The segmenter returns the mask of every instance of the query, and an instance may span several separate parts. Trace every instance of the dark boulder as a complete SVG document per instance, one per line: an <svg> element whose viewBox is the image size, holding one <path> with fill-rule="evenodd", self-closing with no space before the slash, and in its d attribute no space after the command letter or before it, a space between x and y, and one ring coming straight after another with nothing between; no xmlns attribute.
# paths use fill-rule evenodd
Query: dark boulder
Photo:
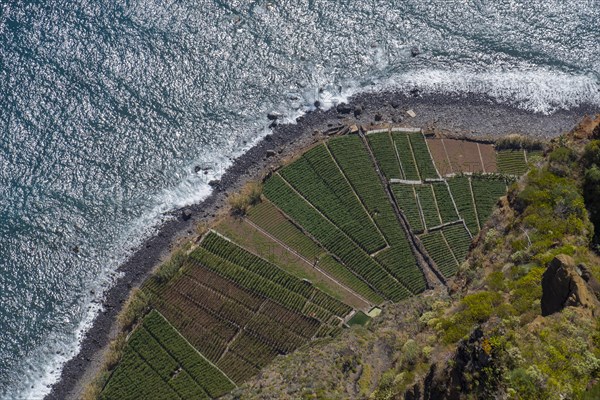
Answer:
<svg viewBox="0 0 600 400"><path fill-rule="evenodd" d="M543 316L547 316L559 311L568 306L581 307L590 310L594 316L597 314L600 307L600 303L594 294L590 290L585 280L579 274L576 267L573 258L567 255L561 254L553 259L550 263L542 278L542 289L541 310Z"/></svg>
<svg viewBox="0 0 600 400"><path fill-rule="evenodd" d="M351 105L345 103L341 103L337 105L336 109L338 113L343 114L347 114L351 113L354 109Z"/></svg>
<svg viewBox="0 0 600 400"><path fill-rule="evenodd" d="M274 121L282 117L282 114L275 112L271 112L267 114L267 118L272 121Z"/></svg>
<svg viewBox="0 0 600 400"><path fill-rule="evenodd" d="M419 48L415 46L411 48L411 56L414 57L415 57L422 53L421 52Z"/></svg>
<svg viewBox="0 0 600 400"><path fill-rule="evenodd" d="M272 157L276 155L276 151L271 149L270 149L266 151L266 156L268 157Z"/></svg>
<svg viewBox="0 0 600 400"><path fill-rule="evenodd" d="M186 221L190 219L191 219L192 215L192 211L186 208L182 210L181 215L182 220Z"/></svg>
<svg viewBox="0 0 600 400"><path fill-rule="evenodd" d="M321 107L321 102L318 100L317 99L314 103L314 107L319 108Z"/></svg>
<svg viewBox="0 0 600 400"><path fill-rule="evenodd" d="M380 113L376 113L374 117L374 120L377 122L381 121L383 117L382 116Z"/></svg>

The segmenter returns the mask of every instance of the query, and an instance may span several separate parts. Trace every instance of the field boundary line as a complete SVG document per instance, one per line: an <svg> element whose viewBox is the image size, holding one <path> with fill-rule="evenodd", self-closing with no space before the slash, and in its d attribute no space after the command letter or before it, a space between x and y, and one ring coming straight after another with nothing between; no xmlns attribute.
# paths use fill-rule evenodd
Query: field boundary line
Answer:
<svg viewBox="0 0 600 400"><path fill-rule="evenodd" d="M397 222L398 222L413 255L417 267L422 274L426 284L426 288L434 288L439 285L446 286L446 281L436 268L434 262L424 248L422 244L415 234L411 231L410 226L406 217L396 202L392 188L379 169L374 169L380 180L380 182L391 206ZM376 158L372 150L368 145L368 140L362 133L360 137L368 152L372 163L376 165ZM407 289L414 297L413 292ZM393 143L397 150L395 141ZM407 286L400 284L405 288Z"/></svg>
<svg viewBox="0 0 600 400"><path fill-rule="evenodd" d="M485 164L483 160L482 154L481 151L480 144L478 143L476 143L478 151L479 157L481 164L483 173L486 173Z"/></svg>
<svg viewBox="0 0 600 400"><path fill-rule="evenodd" d="M348 291L370 306L376 305L365 298L350 288L340 282L319 268L317 267L318 263L311 263L310 261L283 242L264 230L253 222L246 218L243 218L247 223L269 238L277 243L291 253L295 255L303 261L308 265L319 272L330 280ZM344 268L348 269L348 271L353 272L350 270L344 264Z"/></svg>
<svg viewBox="0 0 600 400"><path fill-rule="evenodd" d="M385 300L389 299L383 293L367 281L361 276L349 267L335 254L326 249L324 245L313 235L309 232L286 213L269 200L267 199L286 219L300 230L304 234L308 237L328 254L330 255L338 262L343 266L351 273L373 290L373 292L381 296ZM334 227L338 230L344 235L346 234L338 228L335 224ZM368 253L358 246L359 250L363 252L368 255Z"/></svg>
<svg viewBox="0 0 600 400"><path fill-rule="evenodd" d="M457 267L461 266L456 257L453 250L444 234L443 230L439 230L440 233L444 242L448 248L455 262Z"/></svg>
<svg viewBox="0 0 600 400"><path fill-rule="evenodd" d="M406 134L408 143L409 145L410 152L415 165L415 168L417 172L419 178L422 182L423 179L418 163L417 163L413 148L410 138L409 134Z"/></svg>
<svg viewBox="0 0 600 400"><path fill-rule="evenodd" d="M387 248L390 248L391 246L388 240L378 226L368 211L354 188L351 184L346 176L326 145L323 145L326 150L328 155L335 165L338 171L354 195L356 199L361 206L364 212L367 216L375 228L379 233L379 234L386 244L385 247L374 252L373 254L377 253Z"/></svg>
<svg viewBox="0 0 600 400"><path fill-rule="evenodd" d="M436 194L432 184L429 184L429 187L432 193L432 194L434 201L435 206L440 223L440 224L444 224L439 208L439 207Z"/></svg>
<svg viewBox="0 0 600 400"><path fill-rule="evenodd" d="M330 223L350 240L359 248L363 251L369 256L371 254L365 249L355 240L348 234L341 229L338 225L329 218L322 213L317 207L310 202L285 179L282 175L278 172L276 173L291 190L305 202L319 214L319 215ZM383 238L385 242L387 246L387 241Z"/></svg>
<svg viewBox="0 0 600 400"><path fill-rule="evenodd" d="M442 147L443 147L445 155L449 165L452 174L453 172L453 174L457 172L455 172L450 159L446 146L444 140L444 138L441 138Z"/></svg>
<svg viewBox="0 0 600 400"><path fill-rule="evenodd" d="M388 133L388 134L390 141L393 146L395 154L399 164L401 174L403 179L407 178L406 177L406 174L403 167L402 162L399 155L398 149L396 143L391 134L391 132Z"/></svg>
<svg viewBox="0 0 600 400"><path fill-rule="evenodd" d="M423 137L424 142L429 154L431 162L438 177L439 179L440 177L441 180L442 176L439 172L435 163L435 161L429 148L429 146L427 142L427 139L423 133L421 131L421 134Z"/></svg>
<svg viewBox="0 0 600 400"><path fill-rule="evenodd" d="M456 214L459 218L460 219L462 219L456 203L452 192L448 182L447 180L444 180L445 186L448 191L449 194L455 210Z"/></svg>
<svg viewBox="0 0 600 400"><path fill-rule="evenodd" d="M230 377L226 374L217 366L208 359L191 344L167 319L167 318L162 315L158 310L154 309L166 322L189 346L193 348L196 353L204 360L220 372L237 388L239 386L234 382L232 381ZM154 338L160 343L158 339ZM201 386L203 390L205 389Z"/></svg>
<svg viewBox="0 0 600 400"><path fill-rule="evenodd" d="M477 205L474 195L474 193L472 185L472 179L469 175L469 177L467 177L469 188L473 203L473 207L478 227L479 231L481 231L481 224L480 219L478 214Z"/></svg>

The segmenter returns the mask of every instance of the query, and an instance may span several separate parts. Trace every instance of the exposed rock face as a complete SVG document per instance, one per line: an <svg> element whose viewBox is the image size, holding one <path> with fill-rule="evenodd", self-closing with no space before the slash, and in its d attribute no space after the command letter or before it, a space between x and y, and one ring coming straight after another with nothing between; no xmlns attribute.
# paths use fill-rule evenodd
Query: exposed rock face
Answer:
<svg viewBox="0 0 600 400"><path fill-rule="evenodd" d="M494 363L494 359L481 327L477 327L471 334L469 338L460 342L451 363L443 364L432 364L429 372L423 381L422 395L419 389L414 387L405 392L405 399L440 400L446 399L451 400L465 398L466 394L480 398L491 398L496 389L496 376L500 374Z"/></svg>
<svg viewBox="0 0 600 400"><path fill-rule="evenodd" d="M542 315L546 316L559 311L568 306L582 307L589 310L595 316L600 315L600 303L596 297L589 288L585 280L581 277L577 267L573 258L567 255L562 254L555 257L550 263L542 278L542 288L543 292L541 301Z"/></svg>

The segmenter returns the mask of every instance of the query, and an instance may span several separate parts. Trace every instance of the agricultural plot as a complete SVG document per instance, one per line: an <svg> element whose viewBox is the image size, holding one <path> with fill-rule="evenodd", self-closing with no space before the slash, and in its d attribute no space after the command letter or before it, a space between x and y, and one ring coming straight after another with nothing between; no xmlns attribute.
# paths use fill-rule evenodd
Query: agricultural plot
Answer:
<svg viewBox="0 0 600 400"><path fill-rule="evenodd" d="M318 266L318 259L307 259L292 250L283 242L278 241L254 225L248 219L228 216L222 219L214 229L219 233L233 241L240 246L284 270L297 278L309 281L316 287L331 296L355 308L366 309L374 303L368 301L359 294L354 292L352 288L345 285L334 276L323 272ZM324 257L327 254L321 249Z"/></svg>
<svg viewBox="0 0 600 400"><path fill-rule="evenodd" d="M384 266L386 270L414 293L424 290L425 282L422 272L418 266L404 230L401 225L399 220L379 176L374 168L374 162L360 138L355 136L348 136L329 140L328 145L339 166L367 210L390 245L390 249L386 249L380 252L388 255L375 257L379 264ZM413 283L416 278L420 284Z"/></svg>
<svg viewBox="0 0 600 400"><path fill-rule="evenodd" d="M435 199L434 195L433 190L430 184L423 185L415 185L414 187L416 194L417 198L417 202L420 206L421 210L427 229L437 226L441 225L442 223Z"/></svg>
<svg viewBox="0 0 600 400"><path fill-rule="evenodd" d="M473 236L477 235L480 229L471 188L470 178L466 176L459 176L451 178L447 181L458 210L461 217L465 222L469 230Z"/></svg>
<svg viewBox="0 0 600 400"><path fill-rule="evenodd" d="M280 171L280 175L289 183L310 203L322 213L334 224L350 237L369 254L377 251L385 247L386 243L354 194L346 181L323 145L311 150L294 162Z"/></svg>
<svg viewBox="0 0 600 400"><path fill-rule="evenodd" d="M441 231L438 230L433 232L427 233L420 236L421 241L430 257L431 257L444 277L448 278L456 273L458 268L458 263L446 241Z"/></svg>
<svg viewBox="0 0 600 400"><path fill-rule="evenodd" d="M247 216L248 219L272 236L281 241L304 257L310 260L316 260L324 251L320 246L293 224L269 201L264 201L251 208Z"/></svg>
<svg viewBox="0 0 600 400"><path fill-rule="evenodd" d="M442 176L448 176L452 174L469 173L492 173L497 172L496 157L496 153L492 145L463 140L440 138L428 138L426 140L435 164Z"/></svg>
<svg viewBox="0 0 600 400"><path fill-rule="evenodd" d="M265 196L317 240L329 251L334 254L349 268L360 277L374 289L389 299L396 301L402 300L410 295L409 291L397 281L393 277L365 252L360 248L332 223L323 217L307 203L289 188L287 184L278 176L274 175L265 182L264 191Z"/></svg>
<svg viewBox="0 0 600 400"><path fill-rule="evenodd" d="M445 182L435 182L431 184L435 195L436 201L442 222L443 223L447 223L455 221L459 219L459 215L457 214L456 209L454 205L453 199Z"/></svg>
<svg viewBox="0 0 600 400"><path fill-rule="evenodd" d="M404 179L404 176L401 171L395 147L391 139L389 132L379 132L367 135L369 146L373 152L381 171L387 180L396 178L397 179Z"/></svg>
<svg viewBox="0 0 600 400"><path fill-rule="evenodd" d="M414 180L416 181L421 180L411 146L408 134L397 132L393 132L391 133L400 162L400 164L405 180Z"/></svg>
<svg viewBox="0 0 600 400"><path fill-rule="evenodd" d="M356 135L338 137L314 148L265 181L262 202L250 208L244 219L224 218L188 255L181 269L167 283L155 279L144 286L153 309L130 336L121 360L103 389L101 399L163 398L168 399L210 399L220 397L257 373L279 355L291 352L316 338L337 334L352 311L390 300L396 302L426 289L427 282L417 262L412 233L422 233L417 238L445 277L453 276L469 251L472 237L489 216L497 199L506 192L505 180L490 175L453 177L444 182L421 182L426 179L438 178L438 158L444 156L450 169L465 168L450 159L444 146L429 150L423 134L379 132L363 137ZM484 172L487 146L470 143L460 150L478 158ZM348 321L348 325L368 323L369 317L358 310ZM420 181L413 185L388 181L395 178ZM408 227L398 210L407 218Z"/></svg>
<svg viewBox="0 0 600 400"><path fill-rule="evenodd" d="M471 184L480 226L484 224L490 216L498 199L506 194L507 187L505 182L501 177L487 176L474 176L471 180Z"/></svg>
<svg viewBox="0 0 600 400"><path fill-rule="evenodd" d="M466 259L472 240L465 226L461 223L457 224L449 225L442 228L442 232L454 255L457 261L461 264Z"/></svg>
<svg viewBox="0 0 600 400"><path fill-rule="evenodd" d="M299 279L261 258L243 249L232 242L211 231L202 241L201 247L216 256L243 270L245 275L258 282L262 281L265 286L269 286L275 291L281 294L282 303L288 301L282 299L294 299L288 304L293 308L297 307L296 302L304 304L309 301L335 315L342 317L351 311L351 308L321 291L308 282ZM297 301L298 296L304 297L304 301ZM269 292L262 293L270 298ZM265 291L261 287L257 290Z"/></svg>
<svg viewBox="0 0 600 400"><path fill-rule="evenodd" d="M360 278L343 265L341 264L285 217L271 202L265 200L253 207L246 218L270 235L284 243L299 254L306 259L311 260L322 270L345 286L364 297L374 304L379 304L385 300Z"/></svg>
<svg viewBox="0 0 600 400"><path fill-rule="evenodd" d="M416 199L416 195L413 186L414 185L396 184L391 185L395 200L395 201L406 217L412 231L417 233L421 232L425 229L420 209Z"/></svg>
<svg viewBox="0 0 600 400"><path fill-rule="evenodd" d="M426 143L424 136L420 133L414 133L408 135L413 153L419 172L419 174L422 180L429 179L438 179L439 177L438 173L435 167Z"/></svg>
<svg viewBox="0 0 600 400"><path fill-rule="evenodd" d="M498 171L502 173L519 176L524 174L527 170L527 165L525 155L525 150L501 150L498 152L497 159Z"/></svg>
<svg viewBox="0 0 600 400"><path fill-rule="evenodd" d="M169 398L196 399L216 398L232 390L236 386L223 373L201 355L157 312L153 311L144 320L142 326L135 330L129 339L122 359L110 378L100 397L106 399Z"/></svg>

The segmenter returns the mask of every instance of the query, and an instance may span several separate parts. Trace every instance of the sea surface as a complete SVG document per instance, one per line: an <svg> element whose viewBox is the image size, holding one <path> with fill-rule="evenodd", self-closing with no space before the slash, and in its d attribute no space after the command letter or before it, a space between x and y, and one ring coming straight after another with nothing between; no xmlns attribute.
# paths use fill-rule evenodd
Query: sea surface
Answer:
<svg viewBox="0 0 600 400"><path fill-rule="evenodd" d="M0 2L0 399L42 398L59 376L62 364L77 352L79 340L100 308L102 293L114 282L116 268L165 216L168 211L203 199L210 191L207 181L219 176L232 160L268 132L266 114L277 110L289 121L311 109L317 99L327 108L355 93L385 89L445 94L480 93L534 112L549 113L586 104L600 106L600 3L596 0L352 0L67 0L29 1L7 0ZM209 175L194 172L196 166L209 168ZM420 55L411 57L412 47L418 47Z"/></svg>

